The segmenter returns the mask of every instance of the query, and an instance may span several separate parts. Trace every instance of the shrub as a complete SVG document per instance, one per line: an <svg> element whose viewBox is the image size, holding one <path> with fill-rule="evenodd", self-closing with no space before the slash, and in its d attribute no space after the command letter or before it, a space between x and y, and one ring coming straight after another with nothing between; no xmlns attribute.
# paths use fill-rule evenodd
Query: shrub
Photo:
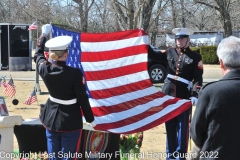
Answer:
<svg viewBox="0 0 240 160"><path fill-rule="evenodd" d="M219 64L219 61L216 53L217 47L218 46L203 46L201 47L200 48L200 53L202 57L203 63L206 64Z"/></svg>
<svg viewBox="0 0 240 160"><path fill-rule="evenodd" d="M200 55L200 48L198 47L191 47L190 49L195 52L199 53Z"/></svg>

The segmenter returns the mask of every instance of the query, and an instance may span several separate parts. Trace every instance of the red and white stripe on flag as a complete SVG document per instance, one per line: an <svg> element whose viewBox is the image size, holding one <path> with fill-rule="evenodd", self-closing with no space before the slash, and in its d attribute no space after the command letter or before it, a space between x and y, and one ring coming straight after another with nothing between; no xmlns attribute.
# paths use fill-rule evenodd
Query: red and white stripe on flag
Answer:
<svg viewBox="0 0 240 160"><path fill-rule="evenodd" d="M5 94L10 97L12 98L15 94L16 92L14 84L12 78L11 78L8 83L7 83L5 88L4 93Z"/></svg>
<svg viewBox="0 0 240 160"><path fill-rule="evenodd" d="M157 89L150 81L147 69L147 54L148 35L142 30L139 29L133 30L119 32L96 34L80 33L81 39L80 45L82 53L81 56L81 62L89 91L91 96L90 103L95 117L96 127L93 127L97 130L107 131L115 133L134 133L147 130L159 125L171 119L188 109L191 105L190 101L169 96L164 94Z"/></svg>
<svg viewBox="0 0 240 160"><path fill-rule="evenodd" d="M34 30L38 28L38 25L36 20L34 23L29 26L28 30Z"/></svg>
<svg viewBox="0 0 240 160"><path fill-rule="evenodd" d="M37 101L37 98L35 90L33 90L30 95L24 103L24 104L29 105L33 104L32 103Z"/></svg>

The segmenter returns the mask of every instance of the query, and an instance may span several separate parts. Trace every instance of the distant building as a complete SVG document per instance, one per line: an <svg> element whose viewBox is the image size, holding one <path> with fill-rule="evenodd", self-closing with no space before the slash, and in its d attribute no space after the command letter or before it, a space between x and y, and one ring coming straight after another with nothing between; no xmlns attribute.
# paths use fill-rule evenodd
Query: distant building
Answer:
<svg viewBox="0 0 240 160"><path fill-rule="evenodd" d="M209 31L201 31L197 32L194 32L194 34L190 36L191 47L192 46L207 46L218 45L221 41L223 38L223 32L221 31L217 32ZM156 47L160 48L163 47L167 47L174 46L175 42L174 35L171 33L159 33L156 37ZM240 38L240 31L233 31L233 35Z"/></svg>

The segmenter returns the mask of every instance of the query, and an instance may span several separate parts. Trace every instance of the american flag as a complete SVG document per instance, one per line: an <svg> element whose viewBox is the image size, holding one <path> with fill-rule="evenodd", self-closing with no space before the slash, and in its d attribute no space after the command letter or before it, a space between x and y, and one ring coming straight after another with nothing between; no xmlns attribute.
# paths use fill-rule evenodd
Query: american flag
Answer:
<svg viewBox="0 0 240 160"><path fill-rule="evenodd" d="M33 104L32 103L37 101L37 98L35 90L33 90L30 95L24 103L24 104L29 105Z"/></svg>
<svg viewBox="0 0 240 160"><path fill-rule="evenodd" d="M5 88L4 93L8 96L12 98L15 94L16 92L15 87L13 81L13 80L11 77L8 83L7 83Z"/></svg>
<svg viewBox="0 0 240 160"><path fill-rule="evenodd" d="M34 30L38 28L38 25L36 20L34 23L29 26L28 30Z"/></svg>
<svg viewBox="0 0 240 160"><path fill-rule="evenodd" d="M134 133L147 130L157 126L169 120L183 112L191 106L191 101L177 98L166 95L159 91L150 81L147 69L147 52L148 36L144 31L139 29L118 32L93 34L70 32L52 25L52 37L67 35L71 36L74 39L70 45L69 56L67 63L68 65L82 70L84 74L87 86L87 91L95 119L96 125L93 129L117 133Z"/></svg>

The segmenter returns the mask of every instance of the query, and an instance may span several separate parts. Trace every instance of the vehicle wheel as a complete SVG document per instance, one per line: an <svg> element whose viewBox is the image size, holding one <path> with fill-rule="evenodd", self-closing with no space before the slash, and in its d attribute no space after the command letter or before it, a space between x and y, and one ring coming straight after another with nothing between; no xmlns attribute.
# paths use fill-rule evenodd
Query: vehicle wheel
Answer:
<svg viewBox="0 0 240 160"><path fill-rule="evenodd" d="M165 67L159 64L154 64L156 65L152 65L149 69L148 71L149 73L150 79L152 83L162 83L166 77L167 76L167 72Z"/></svg>

